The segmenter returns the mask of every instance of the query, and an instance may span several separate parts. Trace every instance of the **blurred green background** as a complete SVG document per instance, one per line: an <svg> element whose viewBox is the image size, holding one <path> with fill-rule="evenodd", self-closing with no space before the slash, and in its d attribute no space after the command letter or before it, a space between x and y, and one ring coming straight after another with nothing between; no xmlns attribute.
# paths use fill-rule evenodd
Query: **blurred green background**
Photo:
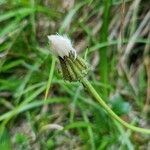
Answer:
<svg viewBox="0 0 150 150"><path fill-rule="evenodd" d="M147 0L84 0L0 0L0 150L29 150L33 149L38 150L135 150L146 150L150 149L150 137L146 135L135 133L126 129L109 117L97 102L85 91L80 83L71 83L64 81L59 70L59 66L50 53L50 47L48 43L47 35L59 33L60 35L66 34L70 37L75 48L78 54L87 60L91 67L88 78L97 91L116 113L124 120L138 126L148 128L150 127L150 67L150 2ZM46 102L44 102L44 97L49 77L51 82L49 84L50 88Z"/></svg>

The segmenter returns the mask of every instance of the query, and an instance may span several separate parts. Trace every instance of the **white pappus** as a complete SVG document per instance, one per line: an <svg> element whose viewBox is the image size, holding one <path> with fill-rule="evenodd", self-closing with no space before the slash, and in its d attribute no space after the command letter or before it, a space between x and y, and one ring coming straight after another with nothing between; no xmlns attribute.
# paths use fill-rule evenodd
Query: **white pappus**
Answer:
<svg viewBox="0 0 150 150"><path fill-rule="evenodd" d="M64 58L64 56L69 56L70 52L71 53L73 54L75 59L76 59L76 50L74 49L70 40L66 35L60 36L62 35L49 35L48 38L49 41L51 46L52 52L54 54L57 56L61 56L59 57Z"/></svg>

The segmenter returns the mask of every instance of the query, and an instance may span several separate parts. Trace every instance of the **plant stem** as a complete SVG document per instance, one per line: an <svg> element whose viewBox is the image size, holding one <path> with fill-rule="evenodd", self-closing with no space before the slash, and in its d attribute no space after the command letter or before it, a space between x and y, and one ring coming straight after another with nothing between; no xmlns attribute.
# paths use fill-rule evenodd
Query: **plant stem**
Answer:
<svg viewBox="0 0 150 150"><path fill-rule="evenodd" d="M146 134L150 134L150 129L146 129L138 127L131 125L123 120L112 111L111 109L103 100L98 94L91 84L90 83L86 78L82 78L80 81L87 89L92 95L101 105L109 115L120 123L127 128L137 132L145 133Z"/></svg>

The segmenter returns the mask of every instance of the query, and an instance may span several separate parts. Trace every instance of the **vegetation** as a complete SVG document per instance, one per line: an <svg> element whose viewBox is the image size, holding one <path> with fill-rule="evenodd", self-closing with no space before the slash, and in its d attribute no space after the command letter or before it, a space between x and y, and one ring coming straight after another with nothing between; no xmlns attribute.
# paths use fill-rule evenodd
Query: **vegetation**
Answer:
<svg viewBox="0 0 150 150"><path fill-rule="evenodd" d="M150 136L127 129L110 117L104 110L83 87L80 83L76 82L71 83L63 80L62 76L59 71L58 60L50 54L50 47L48 43L47 35L56 34L66 34L73 40L73 44L78 54L88 62L91 67L91 71L88 74L87 78L99 94L118 116L125 121L137 126L145 128L150 128L150 109L150 58L150 31L149 27L150 13L148 1L132 0L110 0L106 1L98 0L61 0L47 0L43 1L39 0L12 0L1 0L0 3L0 97L0 149L8 150L13 149L22 150L38 149L75 150L105 150L117 149L121 150L148 149Z"/></svg>

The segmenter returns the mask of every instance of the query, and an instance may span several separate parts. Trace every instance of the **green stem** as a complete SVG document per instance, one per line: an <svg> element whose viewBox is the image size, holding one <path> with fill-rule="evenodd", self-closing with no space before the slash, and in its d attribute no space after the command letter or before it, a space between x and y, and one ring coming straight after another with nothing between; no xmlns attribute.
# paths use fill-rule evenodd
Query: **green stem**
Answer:
<svg viewBox="0 0 150 150"><path fill-rule="evenodd" d="M146 129L138 127L131 125L123 120L112 111L110 107L106 104L98 94L91 84L90 83L86 78L82 78L80 81L87 89L92 95L101 105L106 111L109 115L120 123L127 128L128 128L134 131L143 133L148 134L150 134L150 129Z"/></svg>
<svg viewBox="0 0 150 150"><path fill-rule="evenodd" d="M54 55L52 58L51 70L50 68L49 78L47 84L46 90L44 98L44 100L45 102L48 96L48 93L51 85L52 79L54 72L55 65L56 59L56 58Z"/></svg>

